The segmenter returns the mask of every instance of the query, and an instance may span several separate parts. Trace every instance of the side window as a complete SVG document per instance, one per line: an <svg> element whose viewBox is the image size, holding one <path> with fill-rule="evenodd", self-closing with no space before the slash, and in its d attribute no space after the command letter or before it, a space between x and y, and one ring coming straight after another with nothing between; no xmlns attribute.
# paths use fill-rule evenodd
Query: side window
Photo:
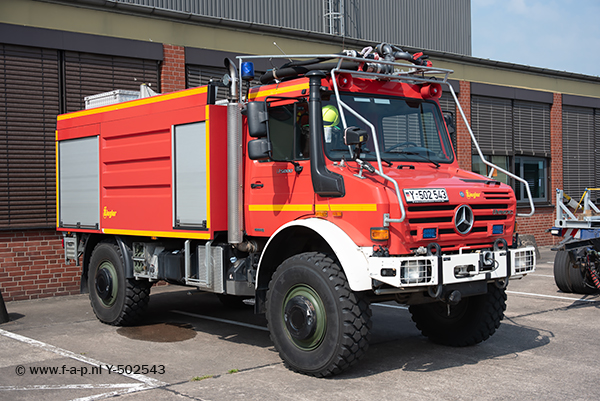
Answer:
<svg viewBox="0 0 600 401"><path fill-rule="evenodd" d="M277 161L282 160L303 160L309 158L308 129L308 107L307 103L297 103L280 106L269 107L269 135L272 147L273 160Z"/></svg>

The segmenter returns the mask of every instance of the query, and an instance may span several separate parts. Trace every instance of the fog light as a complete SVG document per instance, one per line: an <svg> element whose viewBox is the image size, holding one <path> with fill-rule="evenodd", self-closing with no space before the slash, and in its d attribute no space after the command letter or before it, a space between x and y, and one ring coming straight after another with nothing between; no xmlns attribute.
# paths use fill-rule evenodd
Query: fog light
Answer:
<svg viewBox="0 0 600 401"><path fill-rule="evenodd" d="M389 230L386 228L371 228L370 230L370 234L371 240L376 241L387 241L389 238Z"/></svg>
<svg viewBox="0 0 600 401"><path fill-rule="evenodd" d="M437 229L435 228L426 228L424 229L423 230L423 239L435 239L437 236Z"/></svg>
<svg viewBox="0 0 600 401"><path fill-rule="evenodd" d="M504 230L504 225L493 225L492 234L496 235L503 234Z"/></svg>
<svg viewBox="0 0 600 401"><path fill-rule="evenodd" d="M431 260L413 260L409 261L402 262L400 275L401 277L401 282L404 284L413 284L426 283L430 281L432 278Z"/></svg>
<svg viewBox="0 0 600 401"><path fill-rule="evenodd" d="M468 277L475 273L475 266L471 264L469 265L461 265L455 266L454 271L454 276L457 278L461 278Z"/></svg>
<svg viewBox="0 0 600 401"><path fill-rule="evenodd" d="M396 269L392 268L383 268L380 273L382 277L395 277L396 275Z"/></svg>

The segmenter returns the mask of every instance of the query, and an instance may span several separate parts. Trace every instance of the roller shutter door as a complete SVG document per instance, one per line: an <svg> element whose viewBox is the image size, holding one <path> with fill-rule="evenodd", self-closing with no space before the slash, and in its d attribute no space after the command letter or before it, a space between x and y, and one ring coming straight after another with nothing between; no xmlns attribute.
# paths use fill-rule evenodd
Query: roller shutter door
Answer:
<svg viewBox="0 0 600 401"><path fill-rule="evenodd" d="M544 157L551 157L550 109L550 105L543 103L515 100L513 109L514 123L514 145L515 155L526 155Z"/></svg>
<svg viewBox="0 0 600 401"><path fill-rule="evenodd" d="M0 125L0 229L23 228L47 228L55 225L55 139L56 117L59 112L59 62L58 51L24 46L0 45Z"/></svg>
<svg viewBox="0 0 600 401"><path fill-rule="evenodd" d="M596 166L596 138L594 130L594 109L590 108L567 106L563 106L563 182L564 192L568 195L575 198L580 198L586 188L597 187L595 168ZM592 193L594 200L598 194Z"/></svg>
<svg viewBox="0 0 600 401"><path fill-rule="evenodd" d="M85 108L84 97L118 89L139 91L140 85L144 83L150 84L152 89L159 92L159 71L157 61L123 57L102 55L66 51L65 56L65 85L66 111L71 112Z"/></svg>
<svg viewBox="0 0 600 401"><path fill-rule="evenodd" d="M221 69L215 68L208 68L201 66L188 64L186 67L186 87L190 88L207 85L211 82L220 82L227 71L225 68ZM228 91L228 87L219 87L217 91L217 100L223 100L227 99Z"/></svg>
<svg viewBox="0 0 600 401"><path fill-rule="evenodd" d="M508 99L497 98L481 96L472 96L471 115L471 125L476 138L483 153L489 155L512 155L513 151L513 124L512 101ZM473 144L472 152L476 154L476 149Z"/></svg>

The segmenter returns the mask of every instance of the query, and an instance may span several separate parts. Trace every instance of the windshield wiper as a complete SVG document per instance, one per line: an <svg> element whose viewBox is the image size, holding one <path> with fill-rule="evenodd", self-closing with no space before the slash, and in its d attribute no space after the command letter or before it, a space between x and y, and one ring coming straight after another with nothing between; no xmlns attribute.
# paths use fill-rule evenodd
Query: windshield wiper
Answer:
<svg viewBox="0 0 600 401"><path fill-rule="evenodd" d="M418 156L427 161L433 164L438 168L440 167L440 163L437 162L428 157L425 156L417 152L403 151L401 151L396 153L414 156Z"/></svg>

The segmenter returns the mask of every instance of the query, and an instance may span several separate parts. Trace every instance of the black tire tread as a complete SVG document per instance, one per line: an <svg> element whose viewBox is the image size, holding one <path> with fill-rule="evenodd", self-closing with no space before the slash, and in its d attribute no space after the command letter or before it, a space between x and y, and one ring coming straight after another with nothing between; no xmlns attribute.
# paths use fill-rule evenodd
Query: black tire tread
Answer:
<svg viewBox="0 0 600 401"><path fill-rule="evenodd" d="M117 318L111 321L105 320L102 316L98 314L92 303L92 308L97 318L103 323L115 326L131 326L137 324L141 320L149 302L150 294L152 283L145 280L125 279L125 298L119 314ZM95 261L94 254L103 246L111 246L121 259L122 267L124 259L120 249L117 245L112 242L100 242L93 251L90 261ZM90 300L94 293L94 288L90 288Z"/></svg>
<svg viewBox="0 0 600 401"><path fill-rule="evenodd" d="M458 347L472 346L486 340L493 335L503 319L506 308L506 294L505 289L501 289L490 283L486 294L470 297L469 302L469 313L462 321L451 324L441 324L432 317L432 304L413 305L409 307L412 318L421 333L435 343L449 346Z"/></svg>
<svg viewBox="0 0 600 401"><path fill-rule="evenodd" d="M553 270L554 274L555 283L559 289L563 292L568 293L572 293L573 291L569 277L570 260L567 251L557 251L555 255Z"/></svg>
<svg viewBox="0 0 600 401"><path fill-rule="evenodd" d="M355 365L365 354L369 347L370 332L372 325L371 318L372 314L369 302L360 294L353 292L349 287L345 274L332 258L319 252L308 252L294 256L293 258L312 263L320 269L333 285L342 308L342 313L344 317L344 326L345 332L340 346L340 350L333 361L325 368L315 372L299 370L287 363L280 353L286 367L293 371L315 377L329 377L340 373ZM274 279L269 284L269 291L273 290ZM271 333L271 340L275 342L273 335Z"/></svg>

